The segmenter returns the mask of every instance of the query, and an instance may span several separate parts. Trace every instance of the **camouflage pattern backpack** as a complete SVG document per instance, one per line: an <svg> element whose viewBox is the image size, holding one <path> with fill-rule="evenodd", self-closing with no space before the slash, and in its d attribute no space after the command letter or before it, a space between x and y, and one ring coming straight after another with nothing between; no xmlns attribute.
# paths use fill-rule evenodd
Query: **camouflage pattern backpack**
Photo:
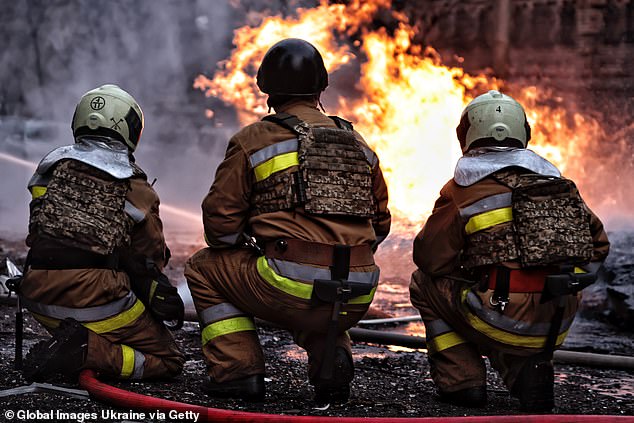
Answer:
<svg viewBox="0 0 634 423"><path fill-rule="evenodd" d="M346 127L340 122L347 122L337 118L333 118L337 124L345 127L335 128L311 127L293 115L279 114L263 118L293 131L297 136L298 171L291 173L286 172L275 174L263 181L256 183L253 202L257 213L270 212L302 206L309 215L332 215L368 218L374 216L376 208L372 187L372 170L369 162L350 126Z"/></svg>
<svg viewBox="0 0 634 423"><path fill-rule="evenodd" d="M103 171L75 160L62 160L54 168L50 181L47 185L45 194L32 201L29 228L30 236L37 238L39 236L51 238L63 245L105 255L112 254L116 248L129 245L133 221L124 211L126 195L129 188L128 179L117 179Z"/></svg>

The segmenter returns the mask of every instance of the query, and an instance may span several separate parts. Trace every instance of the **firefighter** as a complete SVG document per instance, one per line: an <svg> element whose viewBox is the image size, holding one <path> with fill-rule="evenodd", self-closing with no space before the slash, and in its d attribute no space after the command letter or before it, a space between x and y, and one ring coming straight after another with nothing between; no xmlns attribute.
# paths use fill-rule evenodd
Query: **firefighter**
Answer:
<svg viewBox="0 0 634 423"><path fill-rule="evenodd" d="M291 331L296 343L308 352L308 374L317 402L347 402L354 371L349 338L345 332L367 312L378 282L379 270L373 261L373 253L390 230L390 216L387 206L387 190L376 155L346 120L319 112L320 96L329 81L320 53L310 43L299 39L285 39L272 46L263 59L257 74L257 85L268 97L267 103L276 113L246 127L230 139L224 160L217 169L214 182L202 203L205 238L209 247L196 253L186 264L185 273L201 325L203 350L209 374L203 388L210 396L229 396L255 400L264 399L264 360L253 317L270 321Z"/></svg>
<svg viewBox="0 0 634 423"><path fill-rule="evenodd" d="M487 401L485 365L481 355L488 356L492 366L499 372L512 395L519 398L521 409L534 412L547 412L554 408L552 352L563 342L577 310L581 289L594 281L600 266L608 253L609 243L601 222L585 205L573 182L563 177L555 166L526 147L530 137L530 129L523 107L512 98L497 91L489 91L473 100L463 111L457 134L464 154L457 164L453 178L442 189L431 215L414 242L413 258L418 268L413 274L410 287L411 301L420 312L425 325L431 374L442 401L470 407L483 407Z"/></svg>
<svg viewBox="0 0 634 423"><path fill-rule="evenodd" d="M43 158L27 186L32 196L27 244L30 248L25 266L26 272L19 289L22 303L53 336L33 346L26 357L24 373L28 380L44 380L58 373L72 377L81 369L93 369L104 375L124 379L151 379L177 376L181 372L184 358L163 321L183 321L183 302L162 271L169 258L159 215L159 198L147 180L147 176L135 162L133 156L143 129L143 113L134 98L116 85L104 85L86 93L78 103L72 121L75 144L55 149Z"/></svg>

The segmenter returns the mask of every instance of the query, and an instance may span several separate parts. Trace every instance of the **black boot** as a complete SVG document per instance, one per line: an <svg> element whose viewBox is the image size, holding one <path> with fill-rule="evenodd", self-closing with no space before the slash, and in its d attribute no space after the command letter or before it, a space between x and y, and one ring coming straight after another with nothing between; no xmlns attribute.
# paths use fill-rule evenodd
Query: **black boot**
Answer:
<svg viewBox="0 0 634 423"><path fill-rule="evenodd" d="M474 408L481 408L486 406L487 402L487 393L486 386L476 386L452 392L444 392L440 391L438 392L440 400L444 402L459 406Z"/></svg>
<svg viewBox="0 0 634 423"><path fill-rule="evenodd" d="M530 412L551 412L554 407L554 370L552 361L538 358L533 358L526 363L520 372L516 381L511 390L511 394L517 397L520 402L520 410Z"/></svg>
<svg viewBox="0 0 634 423"><path fill-rule="evenodd" d="M336 348L333 370L333 378L328 380L317 379L313 382L315 391L315 401L319 406L331 403L346 403L350 395L350 384L354 376L354 366L352 358L344 348Z"/></svg>
<svg viewBox="0 0 634 423"><path fill-rule="evenodd" d="M221 383L216 382L209 378L204 382L202 388L209 396L224 398L238 398L250 401L263 401L265 396L265 390L264 375L254 375L244 378Z"/></svg>
<svg viewBox="0 0 634 423"><path fill-rule="evenodd" d="M23 371L25 379L29 381L43 381L58 373L73 377L79 372L85 362L86 358L88 339L88 330L76 320L67 318L54 330L51 339L39 342L32 347L26 357Z"/></svg>

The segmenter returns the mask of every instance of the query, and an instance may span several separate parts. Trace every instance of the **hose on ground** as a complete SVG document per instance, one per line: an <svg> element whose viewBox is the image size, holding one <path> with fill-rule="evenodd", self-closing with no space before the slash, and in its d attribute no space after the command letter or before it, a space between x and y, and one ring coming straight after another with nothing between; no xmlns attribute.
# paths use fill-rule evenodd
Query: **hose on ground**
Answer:
<svg viewBox="0 0 634 423"><path fill-rule="evenodd" d="M241 422L320 423L334 421L348 423L465 423L552 423L566 421L573 421L579 423L619 423L632 422L632 417L624 416L570 415L523 415L501 416L447 417L422 417L406 418L384 417L350 417L328 416L300 416L271 414L248 412L205 407L197 405L167 400L131 392L108 385L98 380L93 370L83 370L79 377L80 386L89 392L92 398L107 404L126 409L144 410L154 412L158 410L167 414L171 412L180 413L190 412L199 414L198 422Z"/></svg>

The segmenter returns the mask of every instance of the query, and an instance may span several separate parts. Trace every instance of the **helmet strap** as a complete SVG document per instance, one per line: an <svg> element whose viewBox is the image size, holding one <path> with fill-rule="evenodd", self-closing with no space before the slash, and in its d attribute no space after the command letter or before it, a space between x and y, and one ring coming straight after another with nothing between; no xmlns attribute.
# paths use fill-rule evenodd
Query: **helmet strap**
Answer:
<svg viewBox="0 0 634 423"><path fill-rule="evenodd" d="M318 99L318 103L319 107L323 113L326 113L325 109L320 99Z"/></svg>

